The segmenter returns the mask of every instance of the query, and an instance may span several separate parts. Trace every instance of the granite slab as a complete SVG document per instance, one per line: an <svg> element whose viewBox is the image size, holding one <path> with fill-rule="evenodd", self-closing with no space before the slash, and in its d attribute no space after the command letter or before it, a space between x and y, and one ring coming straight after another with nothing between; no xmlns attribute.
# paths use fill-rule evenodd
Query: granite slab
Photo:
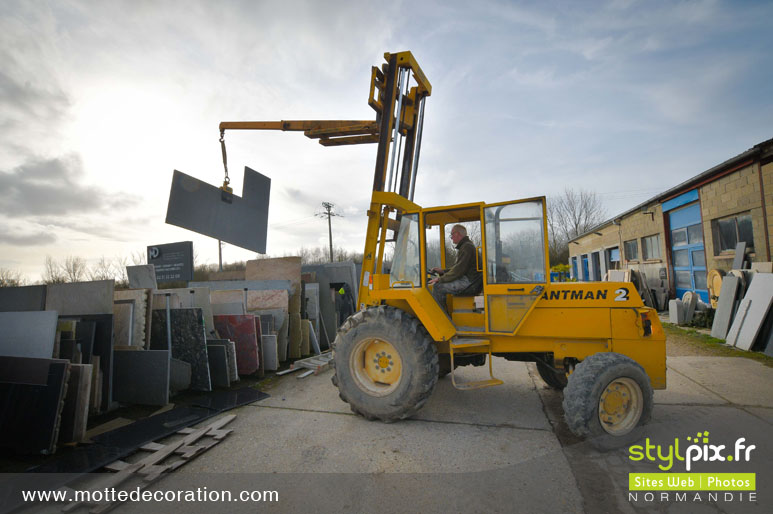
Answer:
<svg viewBox="0 0 773 514"><path fill-rule="evenodd" d="M261 344L263 352L265 370L270 371L274 371L278 369L279 365L277 342L277 335L268 335L264 334L261 338Z"/></svg>
<svg viewBox="0 0 773 514"><path fill-rule="evenodd" d="M53 356L58 319L57 311L27 311L25 312L0 312L0 355L19 357L42 358L49 359Z"/></svg>
<svg viewBox="0 0 773 514"><path fill-rule="evenodd" d="M291 281L291 294L295 294L300 293L301 257L297 256L289 256L291 257L271 258L252 260L246 262L245 278L248 280L271 280L282 279Z"/></svg>
<svg viewBox="0 0 773 514"><path fill-rule="evenodd" d="M222 315L214 317L215 326L219 334L223 337L234 342L236 355L237 367L239 375L249 375L254 373L259 370L258 342L254 315L249 314L247 315Z"/></svg>
<svg viewBox="0 0 773 514"><path fill-rule="evenodd" d="M719 339L725 339L727 335L732 319L733 309L736 300L739 281L738 277L730 275L726 275L722 280L722 284L711 331L711 336Z"/></svg>
<svg viewBox="0 0 773 514"><path fill-rule="evenodd" d="M169 403L170 377L170 356L168 351L162 350L115 350L114 355L114 399L120 403L163 406Z"/></svg>
<svg viewBox="0 0 773 514"><path fill-rule="evenodd" d="M154 264L147 264L145 265L127 266L126 268L130 289L158 289Z"/></svg>
<svg viewBox="0 0 773 514"><path fill-rule="evenodd" d="M216 335L212 317L213 316L210 298L210 289L206 287L196 287L192 288L164 289L157 290L157 294L177 294L180 299L180 308L185 309L190 309L197 308L202 310L202 313L207 337L213 338Z"/></svg>
<svg viewBox="0 0 773 514"><path fill-rule="evenodd" d="M230 386L230 377L228 369L227 351L225 345L213 344L208 344L207 349L210 372L213 387L217 387L226 388Z"/></svg>
<svg viewBox="0 0 773 514"><path fill-rule="evenodd" d="M80 442L86 440L86 434L91 386L92 365L88 364L71 364L67 389L64 399L59 436L59 443Z"/></svg>
<svg viewBox="0 0 773 514"><path fill-rule="evenodd" d="M34 285L32 286L10 287L4 287L0 288L0 312L39 311L45 310L46 289L46 285Z"/></svg>
<svg viewBox="0 0 773 514"><path fill-rule="evenodd" d="M102 280L100 281L80 282L60 284L48 284L46 295L46 310L55 310L61 315L90 315L113 314L114 280Z"/></svg>
<svg viewBox="0 0 773 514"><path fill-rule="evenodd" d="M245 166L242 198L233 194L228 195L228 201L223 201L223 191L219 188L176 170L173 175L166 218L166 222L261 254L265 253L271 179Z"/></svg>
<svg viewBox="0 0 773 514"><path fill-rule="evenodd" d="M0 369L12 367L28 377L23 383L15 383L8 380L0 381L0 410L3 414L0 418L0 447L19 454L51 454L56 450L63 400L71 364L67 360L45 359L42 364L40 359L17 357L0 357ZM38 382L34 386L27 382Z"/></svg>
<svg viewBox="0 0 773 514"><path fill-rule="evenodd" d="M175 309L170 311L171 317L171 356L191 364L191 389L202 391L211 391L211 385L204 327L204 322L201 309L195 308L188 309ZM167 315L166 310L154 310L151 338L151 350L163 350L167 348Z"/></svg>

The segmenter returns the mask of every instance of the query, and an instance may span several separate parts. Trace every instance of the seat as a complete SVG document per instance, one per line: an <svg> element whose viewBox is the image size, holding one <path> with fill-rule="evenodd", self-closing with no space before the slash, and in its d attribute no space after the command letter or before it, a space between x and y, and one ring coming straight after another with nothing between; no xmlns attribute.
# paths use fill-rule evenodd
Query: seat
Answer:
<svg viewBox="0 0 773 514"><path fill-rule="evenodd" d="M477 296L482 292L483 286L482 273L478 273L475 278L466 288L459 292L454 294L454 296Z"/></svg>

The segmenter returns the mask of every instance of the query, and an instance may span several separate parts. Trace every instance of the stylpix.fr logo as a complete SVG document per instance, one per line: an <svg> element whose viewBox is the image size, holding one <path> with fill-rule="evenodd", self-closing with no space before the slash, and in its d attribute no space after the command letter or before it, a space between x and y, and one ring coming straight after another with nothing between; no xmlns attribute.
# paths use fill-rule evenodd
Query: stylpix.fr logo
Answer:
<svg viewBox="0 0 773 514"><path fill-rule="evenodd" d="M690 471L692 463L699 462L730 462L735 461L750 462L752 450L756 449L756 445L747 443L745 438L741 437L728 447L723 444L716 445L709 443L709 431L697 432L695 437L690 436L686 437L687 443L682 443L679 438L675 438L673 443L667 445L653 444L648 437L643 445L634 445L629 448L629 460L636 461L646 460L659 463L658 467L664 471L671 470L676 461L684 461L686 471ZM680 451L680 447L684 448L684 455Z"/></svg>

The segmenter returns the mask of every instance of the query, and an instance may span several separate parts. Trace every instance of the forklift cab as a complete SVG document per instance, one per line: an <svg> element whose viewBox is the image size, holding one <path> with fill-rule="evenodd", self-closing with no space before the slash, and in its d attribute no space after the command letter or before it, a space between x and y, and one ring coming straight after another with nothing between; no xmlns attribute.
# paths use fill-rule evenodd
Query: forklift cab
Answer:
<svg viewBox="0 0 773 514"><path fill-rule="evenodd" d="M544 290L549 273L547 255L547 228L544 196L528 199L492 204L478 203L428 208L403 214L397 236L390 278L390 288L432 288L428 284L428 270L436 267L446 269L454 263L455 250L450 242L450 231L454 224L464 225L470 238L478 249L477 268L482 274L482 290L475 296L449 295L448 311L457 333L488 334L496 333L514 335L523 321L531 311Z"/></svg>

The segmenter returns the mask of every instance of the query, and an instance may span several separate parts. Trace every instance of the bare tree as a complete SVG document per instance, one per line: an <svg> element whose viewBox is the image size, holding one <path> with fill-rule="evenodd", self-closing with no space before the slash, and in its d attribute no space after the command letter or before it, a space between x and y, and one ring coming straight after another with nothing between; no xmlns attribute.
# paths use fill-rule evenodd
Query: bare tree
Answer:
<svg viewBox="0 0 773 514"><path fill-rule="evenodd" d="M16 270L12 270L7 268L0 267L0 287L15 287L22 286L26 284L26 280L20 272Z"/></svg>
<svg viewBox="0 0 773 514"><path fill-rule="evenodd" d="M67 256L62 267L62 271L67 282L77 282L81 281L86 277L87 271L87 267L85 259L83 257L73 256Z"/></svg>
<svg viewBox="0 0 773 514"><path fill-rule="evenodd" d="M65 283L67 280L60 264L50 256L46 256L44 272L42 277L44 284L54 284Z"/></svg>
<svg viewBox="0 0 773 514"><path fill-rule="evenodd" d="M598 195L595 192L568 188L559 196L550 198L547 204L549 239L550 261L552 265L560 264L568 262L569 253L568 248L569 241L586 232L606 219L607 214Z"/></svg>

